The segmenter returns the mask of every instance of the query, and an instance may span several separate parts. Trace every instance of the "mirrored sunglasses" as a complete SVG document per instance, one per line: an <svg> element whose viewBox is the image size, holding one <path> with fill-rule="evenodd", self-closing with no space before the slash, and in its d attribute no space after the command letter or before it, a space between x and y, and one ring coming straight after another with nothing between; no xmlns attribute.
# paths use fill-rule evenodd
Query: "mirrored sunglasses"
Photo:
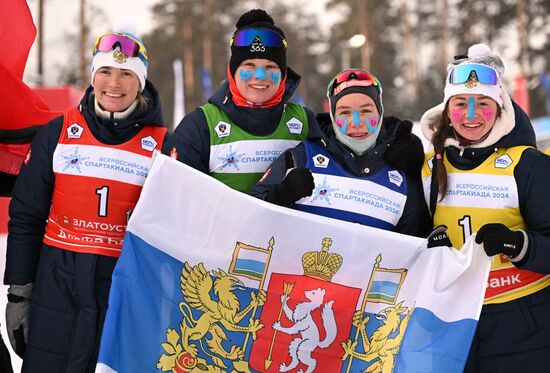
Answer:
<svg viewBox="0 0 550 373"><path fill-rule="evenodd" d="M128 35L124 34L113 33L109 33L101 36L97 39L94 45L94 49L93 54L95 55L99 51L103 52L113 50L118 46L123 53L130 57L139 57L145 60L147 59L147 53L144 46L137 40Z"/></svg>
<svg viewBox="0 0 550 373"><path fill-rule="evenodd" d="M496 71L492 68L488 66L479 64L462 64L458 65L452 69L449 75L449 83L454 84L462 84L466 82L471 79L477 79L481 84L492 85L498 85L498 75Z"/></svg>
<svg viewBox="0 0 550 373"><path fill-rule="evenodd" d="M282 47L287 48L287 42L280 34L273 30L267 29L261 29L251 28L238 31L233 36L230 42L230 46L245 47L250 46L256 38L259 38L263 44L267 47L278 48Z"/></svg>
<svg viewBox="0 0 550 373"><path fill-rule="evenodd" d="M381 84L376 77L369 72L365 70L357 69L353 69L349 70L346 70L340 73L332 80L327 88L327 95L336 95L345 89L349 87L356 86L374 86L381 91L382 89Z"/></svg>

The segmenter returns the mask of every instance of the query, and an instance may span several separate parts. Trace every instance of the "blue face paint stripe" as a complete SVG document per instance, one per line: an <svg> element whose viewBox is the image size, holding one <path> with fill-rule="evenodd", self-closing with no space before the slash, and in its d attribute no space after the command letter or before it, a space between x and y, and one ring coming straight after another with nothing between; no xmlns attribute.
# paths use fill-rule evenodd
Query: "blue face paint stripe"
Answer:
<svg viewBox="0 0 550 373"><path fill-rule="evenodd" d="M373 134L376 130L379 119L376 115L372 115L368 117L367 117L365 121L366 121L368 131ZM373 121L376 123L373 125L371 125L371 121Z"/></svg>
<svg viewBox="0 0 550 373"><path fill-rule="evenodd" d="M342 134L346 135L347 129L347 119L342 117L337 117L336 120L338 121L342 121L343 123L344 124L340 127L339 128Z"/></svg>
<svg viewBox="0 0 550 373"><path fill-rule="evenodd" d="M272 80L274 84L278 84L279 80L280 80L281 74L280 72L271 72L269 73L271 80Z"/></svg>
<svg viewBox="0 0 550 373"><path fill-rule="evenodd" d="M267 73L265 68L263 67L259 67L254 70L254 77L259 80L266 80L267 76Z"/></svg>
<svg viewBox="0 0 550 373"><path fill-rule="evenodd" d="M361 124L360 115L359 110L353 110L353 122L354 126L360 126Z"/></svg>
<svg viewBox="0 0 550 373"><path fill-rule="evenodd" d="M239 72L240 76L240 78L244 81L246 81L252 77L252 71L248 70L241 69Z"/></svg>
<svg viewBox="0 0 550 373"><path fill-rule="evenodd" d="M467 115L468 120L473 120L475 115L475 98L473 97L469 97L468 100L468 117Z"/></svg>

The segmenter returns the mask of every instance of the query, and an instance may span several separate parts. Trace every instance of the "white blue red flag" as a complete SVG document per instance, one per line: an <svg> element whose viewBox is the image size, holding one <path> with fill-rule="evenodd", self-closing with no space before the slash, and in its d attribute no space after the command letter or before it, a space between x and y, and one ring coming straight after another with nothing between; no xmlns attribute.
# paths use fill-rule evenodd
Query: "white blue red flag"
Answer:
<svg viewBox="0 0 550 373"><path fill-rule="evenodd" d="M97 372L343 372L462 372L481 309L490 262L480 247L471 240L459 251L445 247L427 249L425 240L318 216L269 204L233 190L219 182L168 157L157 155L129 225L120 259L114 273L107 315L101 343Z"/></svg>

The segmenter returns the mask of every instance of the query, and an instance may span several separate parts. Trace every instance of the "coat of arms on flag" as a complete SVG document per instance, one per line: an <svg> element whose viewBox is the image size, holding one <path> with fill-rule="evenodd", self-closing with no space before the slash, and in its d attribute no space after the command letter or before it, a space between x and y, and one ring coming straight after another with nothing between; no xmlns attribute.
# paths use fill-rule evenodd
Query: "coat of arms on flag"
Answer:
<svg viewBox="0 0 550 373"><path fill-rule="evenodd" d="M324 371L339 372L342 366L342 361L339 357L343 354L341 344L349 338L353 314L362 289L330 282L342 264L344 259L340 254L328 252L333 240L329 238L323 238L321 251L306 252L302 257L303 275L293 274L272 273L269 282L266 301L260 319L266 327L258 332L258 339L254 342L250 356L250 366L258 372L286 372L293 371L312 372L322 366Z"/></svg>

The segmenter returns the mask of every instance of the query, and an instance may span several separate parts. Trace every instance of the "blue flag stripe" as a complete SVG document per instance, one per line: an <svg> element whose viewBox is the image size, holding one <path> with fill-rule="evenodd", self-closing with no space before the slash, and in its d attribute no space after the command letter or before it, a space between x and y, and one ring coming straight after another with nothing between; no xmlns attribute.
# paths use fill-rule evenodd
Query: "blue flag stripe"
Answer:
<svg viewBox="0 0 550 373"><path fill-rule="evenodd" d="M234 270L236 272L244 271L250 274L255 274L261 278L264 272L265 268L265 263L258 261L248 259L244 259L236 258Z"/></svg>
<svg viewBox="0 0 550 373"><path fill-rule="evenodd" d="M396 295L398 288L398 284L392 282L386 281L375 281L373 282L372 283L371 288L369 292L369 296L372 294L384 294L393 297Z"/></svg>

